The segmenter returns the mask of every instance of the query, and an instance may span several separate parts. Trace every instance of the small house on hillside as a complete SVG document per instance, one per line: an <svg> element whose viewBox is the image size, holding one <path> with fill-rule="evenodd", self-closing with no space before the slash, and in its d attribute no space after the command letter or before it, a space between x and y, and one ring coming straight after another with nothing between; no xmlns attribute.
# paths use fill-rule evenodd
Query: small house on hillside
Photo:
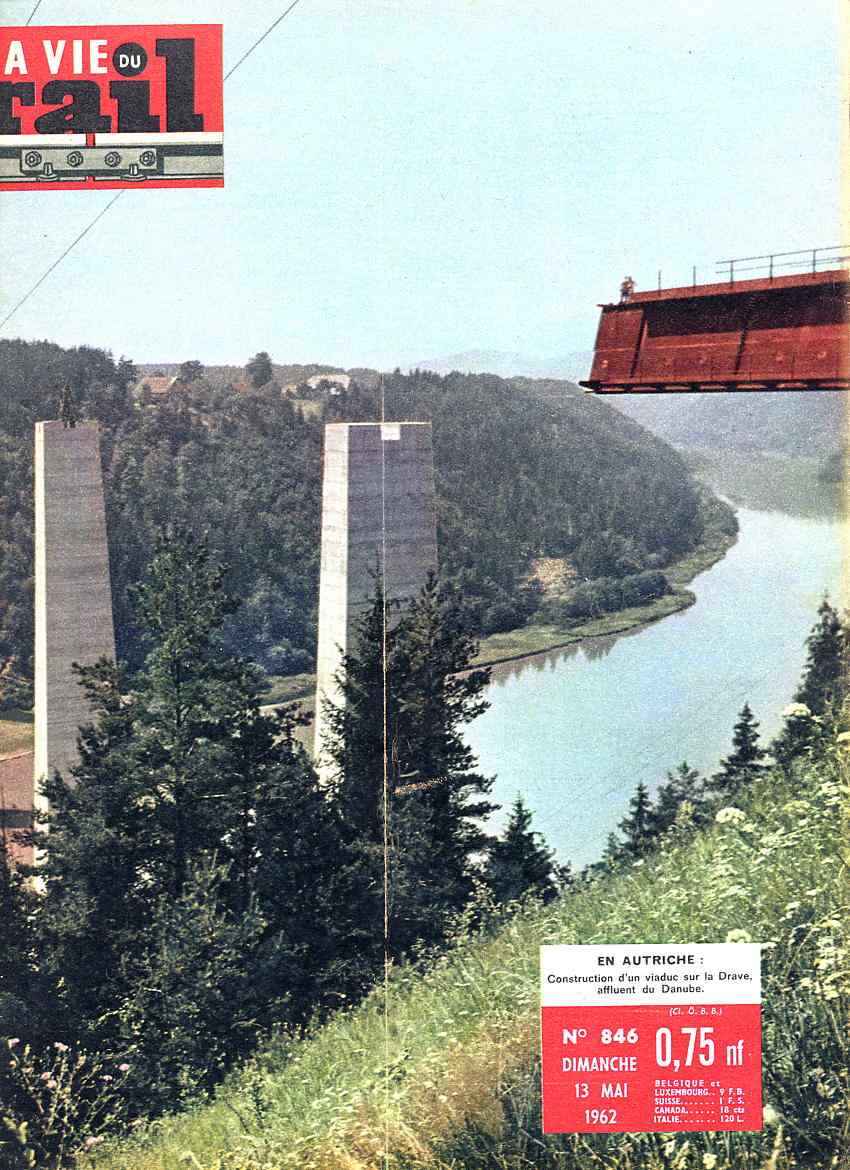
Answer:
<svg viewBox="0 0 850 1170"><path fill-rule="evenodd" d="M135 385L132 392L134 400L144 403L163 396L174 387L176 383L180 380L178 376L156 375L143 375Z"/></svg>
<svg viewBox="0 0 850 1170"><path fill-rule="evenodd" d="M315 375L307 379L307 384L313 389L318 389L322 383L329 384L329 392L333 395L337 394L344 390L348 390L351 380L350 375L343 373L324 373Z"/></svg>
<svg viewBox="0 0 850 1170"><path fill-rule="evenodd" d="M314 401L324 396L335 396L349 389L352 379L347 373L320 373L297 382L290 382L284 385L282 392L285 396L300 398Z"/></svg>

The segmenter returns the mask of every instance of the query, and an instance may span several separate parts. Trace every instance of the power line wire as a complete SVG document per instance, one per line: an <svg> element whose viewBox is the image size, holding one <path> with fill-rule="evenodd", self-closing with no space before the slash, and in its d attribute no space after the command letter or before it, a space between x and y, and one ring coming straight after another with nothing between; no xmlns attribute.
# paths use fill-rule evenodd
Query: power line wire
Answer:
<svg viewBox="0 0 850 1170"><path fill-rule="evenodd" d="M36 291L77 245L100 220L125 192L121 190L109 201L48 268L37 281L24 295L0 322L0 330L2 330L11 318Z"/></svg>
<svg viewBox="0 0 850 1170"><path fill-rule="evenodd" d="M294 0L289 6L250 47L229 71L224 76L225 82L255 50L276 28L296 6L301 0Z"/></svg>
<svg viewBox="0 0 850 1170"><path fill-rule="evenodd" d="M9 321L40 287L44 282L118 200L126 192L126 188L119 191L94 217L89 223L19 300L0 322L0 332ZM249 48L229 71L223 77L224 82L235 72L254 51L280 24L294 9L301 0L294 0ZM26 23L28 26L35 15L43 0L37 1Z"/></svg>

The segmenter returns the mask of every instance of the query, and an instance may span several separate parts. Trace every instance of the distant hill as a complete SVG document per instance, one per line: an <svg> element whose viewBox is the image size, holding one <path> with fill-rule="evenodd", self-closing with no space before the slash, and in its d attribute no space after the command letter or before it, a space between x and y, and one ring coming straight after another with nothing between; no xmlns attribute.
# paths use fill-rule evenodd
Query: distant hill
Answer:
<svg viewBox="0 0 850 1170"><path fill-rule="evenodd" d="M523 354L491 350L472 349L460 353L416 362L410 368L438 373L444 375L452 372L490 374L503 378L522 377L545 377L551 373L548 363L540 361Z"/></svg>
<svg viewBox="0 0 850 1170"><path fill-rule="evenodd" d="M846 397L842 392L784 392L772 394L723 394L611 395L606 400L650 431L676 447L763 451L819 457L828 456L840 448L843 423L843 407Z"/></svg>
<svg viewBox="0 0 850 1170"><path fill-rule="evenodd" d="M842 430L842 393L789 392L773 394L614 395L604 399L612 406L675 447L773 452L824 458L839 450ZM472 349L460 353L417 363L416 368L446 374L452 371L493 374L505 378L557 380L575 384L588 375L592 360L592 351L575 351L545 360L518 353Z"/></svg>
<svg viewBox="0 0 850 1170"><path fill-rule="evenodd" d="M303 364L283 364L273 363L273 377L281 386L291 382L302 382L317 374L338 373L345 372L343 367L315 363ZM211 385L224 385L241 380L246 376L244 366L232 365L204 365L204 377ZM141 376L160 373L170 377L177 375L181 364L173 361L157 363L134 363Z"/></svg>
<svg viewBox="0 0 850 1170"><path fill-rule="evenodd" d="M455 371L474 373L489 373L505 378L521 377L565 380L576 382L587 375L592 359L592 351L575 351L546 359L535 358L526 354L491 350L472 349L456 354L417 362L411 367L445 374Z"/></svg>

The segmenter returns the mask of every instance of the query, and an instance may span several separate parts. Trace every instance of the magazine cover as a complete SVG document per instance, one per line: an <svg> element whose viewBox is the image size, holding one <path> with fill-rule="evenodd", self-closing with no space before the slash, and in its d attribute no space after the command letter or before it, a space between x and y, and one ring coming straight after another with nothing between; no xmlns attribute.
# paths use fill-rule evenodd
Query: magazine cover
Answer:
<svg viewBox="0 0 850 1170"><path fill-rule="evenodd" d="M850 1168L847 897L848 651L844 549L848 300L846 0L709 4L341 0L0 0L0 1170L840 1170Z"/></svg>

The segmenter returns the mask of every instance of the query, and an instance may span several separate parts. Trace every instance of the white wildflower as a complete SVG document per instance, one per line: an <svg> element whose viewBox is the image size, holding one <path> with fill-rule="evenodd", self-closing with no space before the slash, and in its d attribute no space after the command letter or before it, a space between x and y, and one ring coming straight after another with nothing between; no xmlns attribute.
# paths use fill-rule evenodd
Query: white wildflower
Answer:
<svg viewBox="0 0 850 1170"><path fill-rule="evenodd" d="M768 1103L763 1107L763 1125L766 1127L773 1127L777 1126L780 1120L780 1116L778 1112L772 1105Z"/></svg>
<svg viewBox="0 0 850 1170"><path fill-rule="evenodd" d="M732 806L726 806L718 811L715 816L716 823L721 824L735 824L744 822L746 819L746 814L739 808Z"/></svg>

